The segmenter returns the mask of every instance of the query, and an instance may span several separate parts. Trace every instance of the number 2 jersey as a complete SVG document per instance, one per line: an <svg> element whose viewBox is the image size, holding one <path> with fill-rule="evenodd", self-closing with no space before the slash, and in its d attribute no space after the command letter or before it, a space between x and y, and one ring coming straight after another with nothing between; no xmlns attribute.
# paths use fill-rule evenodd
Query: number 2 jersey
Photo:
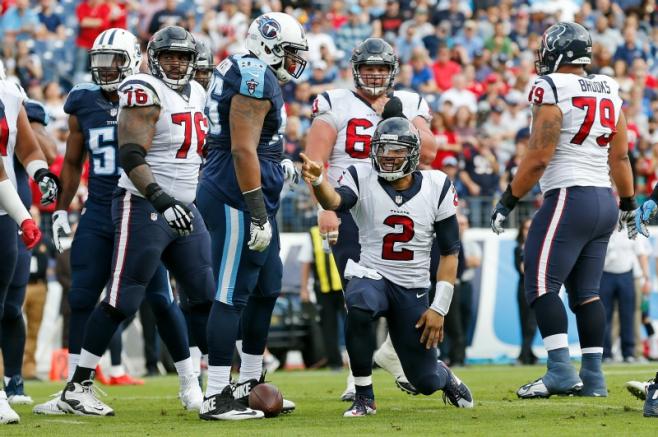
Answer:
<svg viewBox="0 0 658 437"><path fill-rule="evenodd" d="M336 186L338 179L351 164L357 167L370 167L370 143L372 135L381 118L366 100L351 90L343 89L336 89L319 94L313 104L313 116L326 122L335 128L337 133L336 142L333 148L329 159L328 178L332 185ZM426 101L417 93L405 91L394 91L393 95L399 98L402 103L404 115L411 121L417 116L421 116L429 122L431 118L430 110Z"/></svg>
<svg viewBox="0 0 658 437"><path fill-rule="evenodd" d="M274 215L278 209L280 196L284 180L281 162L284 145L283 141L286 124L286 114L281 90L275 75L270 67L252 55L232 55L219 64L214 71L206 102L206 111L209 121L210 127L207 143L208 152L200 184L225 204L243 211L248 210L237 180L231 149L231 137L237 133L231 132L229 122L231 101L234 96L239 95L261 100L269 100L271 105L262 125L257 150L261 176L261 186L268 215Z"/></svg>
<svg viewBox="0 0 658 437"><path fill-rule="evenodd" d="M79 129L83 136L85 148L89 161L88 201L107 206L111 205L112 194L116 187L121 171L118 159L117 130L117 119L119 103L110 101L103 93L98 85L91 83L83 83L75 86L70 92L64 105L64 111L68 114L76 117Z"/></svg>
<svg viewBox="0 0 658 437"><path fill-rule="evenodd" d="M201 161L201 156L207 130L207 120L204 115L205 91L200 84L192 80L179 92L174 91L159 79L147 74L140 73L126 78L119 87L120 104L119 111L125 108L156 106L160 108L160 112L152 142L145 159L154 175L156 181L167 194L186 204L191 204L195 200ZM118 186L136 195L143 196L124 172L119 179Z"/></svg>
<svg viewBox="0 0 658 437"><path fill-rule="evenodd" d="M393 189L391 185L382 180L371 166L351 166L339 177L337 190L343 199L343 210L349 209L359 229L359 240L361 251L359 264L365 267L374 269L384 277L397 285L407 288L427 288L430 284L430 254L435 232L435 224L456 214L457 198L455 190L446 174L437 170L414 171L412 186L406 190L398 192Z"/></svg>
<svg viewBox="0 0 658 437"><path fill-rule="evenodd" d="M562 112L562 124L559 143L551 160L540 180L540 187L544 193L552 189L576 186L610 187L611 183L609 174L608 161L609 143L616 130L617 121L621 112L622 100L619 96L619 85L614 79L604 75L579 76L574 74L554 73L536 78L529 95L529 102L535 105L544 104L556 104Z"/></svg>

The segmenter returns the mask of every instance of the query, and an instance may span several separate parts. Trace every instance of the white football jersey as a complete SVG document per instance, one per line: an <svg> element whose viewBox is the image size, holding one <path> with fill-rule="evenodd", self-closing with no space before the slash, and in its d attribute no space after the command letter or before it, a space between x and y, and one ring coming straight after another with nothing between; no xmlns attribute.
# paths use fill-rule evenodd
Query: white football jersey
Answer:
<svg viewBox="0 0 658 437"><path fill-rule="evenodd" d="M119 111L127 107L160 106L160 112L151 146L146 155L146 159L157 182L166 193L186 204L192 203L195 199L200 167L202 160L201 155L208 127L208 121L204 114L206 93L203 87L195 81L191 81L181 93L174 91L159 79L150 75L140 73L129 77L123 81L119 88L120 100ZM123 172L117 185L137 195L141 195L127 175Z"/></svg>
<svg viewBox="0 0 658 437"><path fill-rule="evenodd" d="M14 83L6 80L0 80L0 154L4 168L8 178L12 183L15 189L17 184L14 169L14 156L16 143L17 129L17 121L20 110L26 97L23 90ZM0 208L0 215L6 215L6 211Z"/></svg>
<svg viewBox="0 0 658 437"><path fill-rule="evenodd" d="M563 116L560 140L554 155L540 180L540 186L543 192L558 188L581 186L611 187L609 174L608 161L609 143L616 130L616 125L621 112L622 100L619 96L619 85L614 79L604 75L579 76L574 74L554 73L536 78L528 98L531 104L556 104L562 112Z"/></svg>
<svg viewBox="0 0 658 437"><path fill-rule="evenodd" d="M456 192L446 174L438 170L423 170L414 173L414 183L412 187L400 193L393 190L391 186L381 181L376 171L370 166L352 166L345 171L338 181L339 185L347 187L356 194L358 200L351 209L351 213L359 229L359 239L361 250L359 265L374 269L384 277L397 285L407 288L427 288L430 284L430 254L435 232L434 224L456 214L458 201Z"/></svg>
<svg viewBox="0 0 658 437"><path fill-rule="evenodd" d="M351 90L343 89L336 89L319 94L313 104L313 112L314 116L326 122L335 128L337 132L337 138L329 159L328 179L335 187L338 179L346 168L352 165L366 167L370 167L370 142L375 129L381 118L370 105L367 101ZM401 100L403 107L403 111L408 120L412 121L415 117L420 116L424 118L429 122L431 118L431 113L427 102L417 93L406 91L394 91L393 95Z"/></svg>

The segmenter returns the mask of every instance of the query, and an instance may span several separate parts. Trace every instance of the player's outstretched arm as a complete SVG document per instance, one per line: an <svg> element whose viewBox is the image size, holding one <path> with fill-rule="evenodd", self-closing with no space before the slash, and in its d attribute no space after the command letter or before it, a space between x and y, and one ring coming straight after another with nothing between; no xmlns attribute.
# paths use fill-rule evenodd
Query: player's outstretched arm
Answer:
<svg viewBox="0 0 658 437"><path fill-rule="evenodd" d="M342 200L340 195L323 176L323 165L319 162L313 161L305 153L300 153L300 156L303 161L302 170L302 176L311 186L318 202L327 210L335 210L339 208Z"/></svg>
<svg viewBox="0 0 658 437"><path fill-rule="evenodd" d="M30 124L25 108L21 106L17 122L16 155L32 179L37 183L42 194L41 202L44 206L53 203L57 198L59 187L59 181L57 177L48 170L48 164Z"/></svg>

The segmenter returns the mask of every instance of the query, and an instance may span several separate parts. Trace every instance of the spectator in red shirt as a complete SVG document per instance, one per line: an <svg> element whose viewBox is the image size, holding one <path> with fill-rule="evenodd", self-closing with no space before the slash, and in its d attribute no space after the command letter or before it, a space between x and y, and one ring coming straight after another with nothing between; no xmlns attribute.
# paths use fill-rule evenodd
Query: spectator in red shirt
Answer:
<svg viewBox="0 0 658 437"><path fill-rule="evenodd" d="M76 39L76 57L74 77L75 83L81 82L85 73L89 71L89 65L88 50L92 48L94 41L99 34L110 27L111 8L105 0L85 0L78 5L76 9L79 25L78 35Z"/></svg>
<svg viewBox="0 0 658 437"><path fill-rule="evenodd" d="M434 76L438 87L442 92L452 87L452 79L453 75L459 73L461 70L461 66L450 59L450 52L447 44L443 43L439 47L437 59L433 66Z"/></svg>
<svg viewBox="0 0 658 437"><path fill-rule="evenodd" d="M127 20L128 10L129 6L126 0L107 0L107 3L111 10L110 15L110 19L108 28L118 28L127 29Z"/></svg>

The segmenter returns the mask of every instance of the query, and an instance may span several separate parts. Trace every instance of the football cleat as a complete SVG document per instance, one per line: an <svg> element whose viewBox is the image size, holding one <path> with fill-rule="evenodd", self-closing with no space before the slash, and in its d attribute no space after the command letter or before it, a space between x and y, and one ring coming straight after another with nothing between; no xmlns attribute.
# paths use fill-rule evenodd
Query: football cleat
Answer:
<svg viewBox="0 0 658 437"><path fill-rule="evenodd" d="M8 401L6 394L4 390L0 390L0 424L10 424L19 423L20 419L19 415L12 409Z"/></svg>
<svg viewBox="0 0 658 437"><path fill-rule="evenodd" d="M578 382L570 388L562 392L551 392L545 385L542 378L539 379L524 385L517 390L517 396L524 399L535 398L548 398L552 395L575 395L581 390L583 386L582 382Z"/></svg>
<svg viewBox="0 0 658 437"><path fill-rule="evenodd" d="M98 399L96 395L95 389L91 380L87 380L80 383L68 382L59 399L58 406L64 412L77 415L96 416L114 416L114 410L110 407Z"/></svg>
<svg viewBox="0 0 658 437"><path fill-rule="evenodd" d="M473 398L469 388L451 371L445 363L439 361L439 366L443 366L448 372L449 376L449 380L447 384L443 389L443 400L445 404L449 403L458 408L473 408L474 406Z"/></svg>
<svg viewBox="0 0 658 437"><path fill-rule="evenodd" d="M658 417L658 381L658 373L654 382L649 385L646 394L646 398L643 410L644 417Z"/></svg>
<svg viewBox="0 0 658 437"><path fill-rule="evenodd" d="M236 420L259 419L264 417L263 411L254 410L245 406L239 401L234 398L233 388L228 384L221 393L205 398L202 403L199 415L202 420Z"/></svg>
<svg viewBox="0 0 658 437"><path fill-rule="evenodd" d="M405 375L398 357L390 341L386 340L382 345L374 354L374 362L380 367L389 373L394 376L397 387L404 392L413 395L418 395L419 393L413 385L408 380Z"/></svg>
<svg viewBox="0 0 658 437"><path fill-rule="evenodd" d="M60 409L58 405L58 401L60 397L62 392L61 391L51 396L52 398L44 403L38 404L32 409L33 414L48 415L62 415L66 413Z"/></svg>
<svg viewBox="0 0 658 437"><path fill-rule="evenodd" d="M6 385L5 390L9 404L14 405L28 405L33 403L32 398L24 393L24 383L23 378L19 375L14 375Z"/></svg>
<svg viewBox="0 0 658 437"><path fill-rule="evenodd" d="M260 379L261 380L252 379L239 383L234 384L234 396L237 401L241 402L243 406L248 407L249 403L249 395L252 389L257 385L265 382L265 374L264 372ZM281 413L284 414L288 414L292 412L296 409L295 403L284 398L283 401L283 407Z"/></svg>
<svg viewBox="0 0 658 437"><path fill-rule="evenodd" d="M654 381L653 379L645 382L635 381L628 381L625 385L628 391L634 396L641 400L645 400L647 395L648 388Z"/></svg>
<svg viewBox="0 0 658 437"><path fill-rule="evenodd" d="M348 385L348 386L342 394L340 398L341 401L348 402L353 402L355 399L355 386L353 385Z"/></svg>
<svg viewBox="0 0 658 437"><path fill-rule="evenodd" d="M343 417L359 417L376 414L376 405L374 400L364 396L360 395L356 395L352 405L344 412Z"/></svg>
<svg viewBox="0 0 658 437"><path fill-rule="evenodd" d="M186 410L200 411L203 400L203 394L199 384L199 381L196 375L192 374L181 378L180 385L179 397Z"/></svg>
<svg viewBox="0 0 658 437"><path fill-rule="evenodd" d="M109 380L109 385L144 385L144 380L138 378L134 378L128 374L124 374L117 377L111 376Z"/></svg>

